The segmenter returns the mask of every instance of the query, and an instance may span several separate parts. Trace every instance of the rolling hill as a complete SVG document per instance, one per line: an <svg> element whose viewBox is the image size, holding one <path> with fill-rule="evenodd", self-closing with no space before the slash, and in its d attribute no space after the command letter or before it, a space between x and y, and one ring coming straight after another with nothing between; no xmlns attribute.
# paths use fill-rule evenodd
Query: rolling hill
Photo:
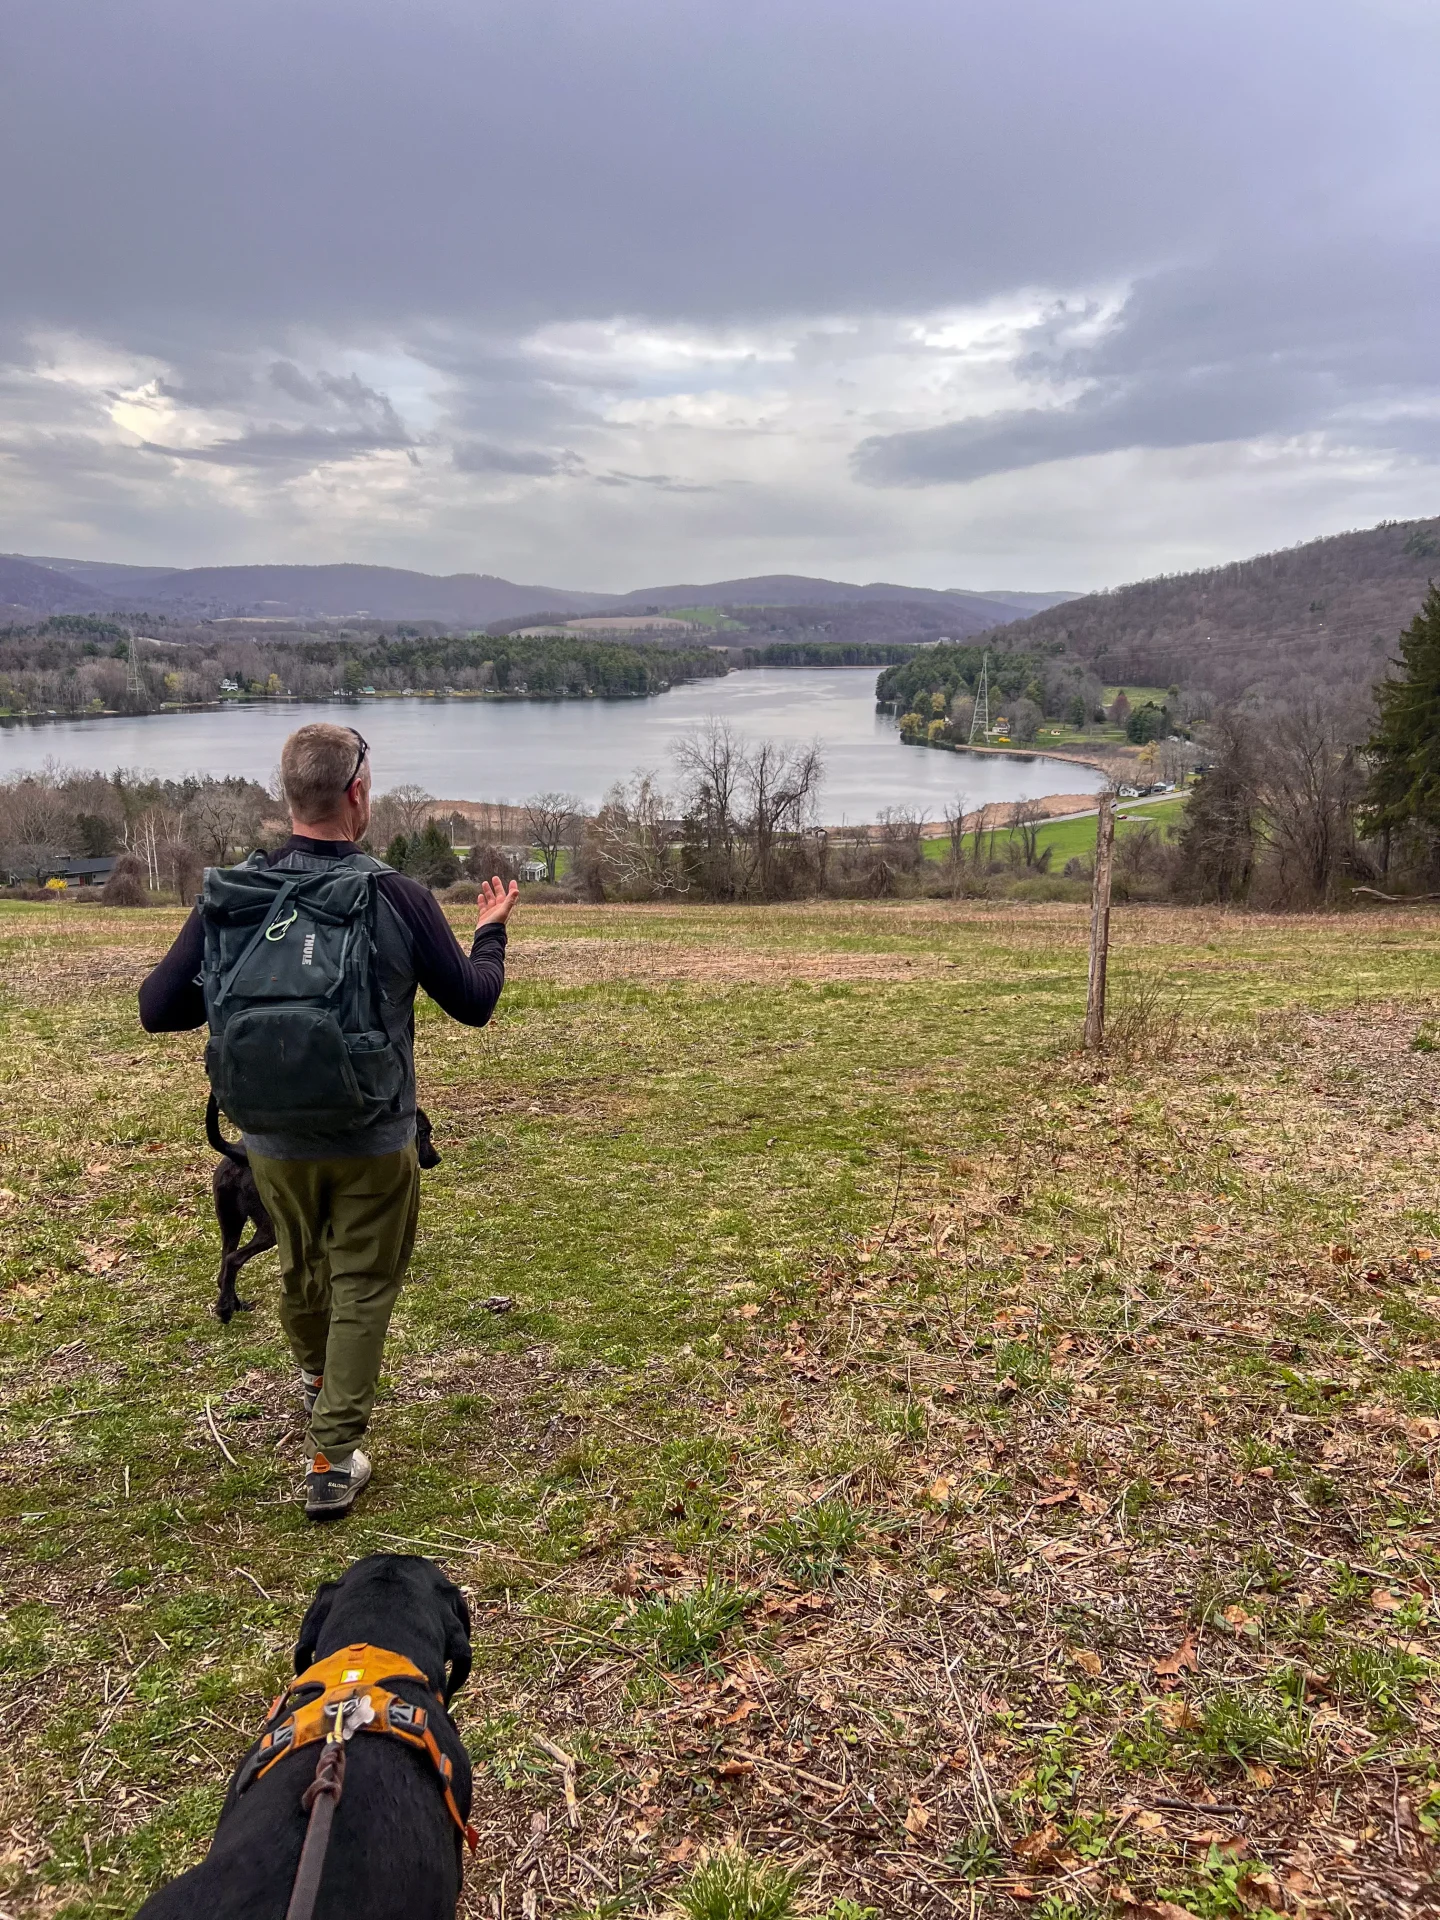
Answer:
<svg viewBox="0 0 1440 1920"><path fill-rule="evenodd" d="M480 627L508 619L608 612L631 613L698 605L800 606L922 604L942 612L960 633L1004 623L1066 596L1021 594L978 595L961 590L940 591L885 583L862 585L787 575L644 588L628 594L604 594L518 584L489 574L430 575L402 569L346 564L310 566L246 566L167 569L18 554L0 558L0 603L41 612L163 612L182 617L331 618L426 621L461 627Z"/></svg>
<svg viewBox="0 0 1440 1920"><path fill-rule="evenodd" d="M1077 598L1004 627L1006 649L1060 645L1109 684L1178 685L1233 699L1245 693L1292 694L1324 689L1368 688L1384 671L1400 631L1417 612L1431 578L1440 579L1440 519L1389 522L1202 571L1156 578Z"/></svg>

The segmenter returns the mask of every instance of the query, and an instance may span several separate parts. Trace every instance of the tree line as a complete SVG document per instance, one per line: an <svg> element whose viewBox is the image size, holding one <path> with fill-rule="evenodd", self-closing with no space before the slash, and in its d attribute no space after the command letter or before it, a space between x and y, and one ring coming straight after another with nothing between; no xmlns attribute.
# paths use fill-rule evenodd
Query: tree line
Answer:
<svg viewBox="0 0 1440 1920"><path fill-rule="evenodd" d="M323 636L301 631L268 638L238 629L183 628L136 636L114 622L69 615L0 631L0 710L15 714L155 711L167 704L206 704L233 695L322 699L344 694L451 691L530 699L646 697L681 683L727 673L726 655L707 646L654 648L574 637L345 633Z"/></svg>
<svg viewBox="0 0 1440 1920"><path fill-rule="evenodd" d="M714 721L677 741L669 783L648 772L617 784L593 813L570 794L542 793L505 815L504 831L490 836L413 785L376 797L369 846L439 890L511 873L537 853L548 878L589 899L634 900L684 896L716 901L764 901L821 893L876 896L905 891L988 893L1042 881L1078 895L1089 876L1083 858L1053 877L1041 834L1043 803L1032 800L972 812L958 796L942 824L943 859L926 859L926 824L914 810L891 809L870 826L837 833L818 824L824 764L818 748L750 740ZM1440 588L1432 587L1371 707L1357 700L1254 701L1219 707L1195 732L1204 765L1176 834L1145 825L1125 832L1116 848L1118 897L1307 908L1333 905L1355 889L1406 898L1440 887ZM128 893L193 893L201 870L285 837L282 796L256 781L61 772L53 767L0 782L0 863L33 873L57 855L120 853Z"/></svg>

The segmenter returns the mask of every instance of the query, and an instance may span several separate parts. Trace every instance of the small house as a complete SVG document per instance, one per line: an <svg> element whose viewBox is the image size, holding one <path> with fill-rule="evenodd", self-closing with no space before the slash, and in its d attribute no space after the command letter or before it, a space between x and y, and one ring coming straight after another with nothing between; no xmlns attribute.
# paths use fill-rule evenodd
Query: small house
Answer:
<svg viewBox="0 0 1440 1920"><path fill-rule="evenodd" d="M54 860L37 870L37 882L42 885L51 880L62 880L68 886L104 885L114 869L117 856L110 855L101 857L72 859L63 857Z"/></svg>

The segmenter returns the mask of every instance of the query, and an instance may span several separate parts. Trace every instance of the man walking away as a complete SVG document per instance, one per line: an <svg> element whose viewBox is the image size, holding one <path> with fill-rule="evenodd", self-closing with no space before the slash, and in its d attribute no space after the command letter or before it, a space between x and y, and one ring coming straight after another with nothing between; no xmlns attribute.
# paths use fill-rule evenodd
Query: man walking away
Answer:
<svg viewBox="0 0 1440 1920"><path fill-rule="evenodd" d="M171 949L139 989L140 1022L150 1033L210 1026L205 1062L221 1107L241 1129L256 1182L276 1229L283 1277L282 1322L297 1361L308 1414L306 1513L316 1521L343 1516L371 1475L370 1462L359 1447L373 1404L389 1320L412 1251L419 1204L412 1006L417 985L462 1024L486 1024L503 990L506 928L519 888L483 882L472 950L467 959L430 892L359 850L370 820L370 749L357 731L326 723L296 730L284 744L280 766L293 832L282 848L228 869L208 869L199 901Z"/></svg>

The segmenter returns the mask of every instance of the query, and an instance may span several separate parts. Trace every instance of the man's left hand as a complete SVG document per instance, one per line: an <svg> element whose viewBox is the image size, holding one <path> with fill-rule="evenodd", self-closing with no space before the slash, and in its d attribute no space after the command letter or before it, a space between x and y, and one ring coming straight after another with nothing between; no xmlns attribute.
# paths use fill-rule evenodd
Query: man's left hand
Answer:
<svg viewBox="0 0 1440 1920"><path fill-rule="evenodd" d="M490 880L482 882L477 899L477 929L488 924L505 924L518 901L519 893L518 883L512 880L507 890L501 879L497 875Z"/></svg>

